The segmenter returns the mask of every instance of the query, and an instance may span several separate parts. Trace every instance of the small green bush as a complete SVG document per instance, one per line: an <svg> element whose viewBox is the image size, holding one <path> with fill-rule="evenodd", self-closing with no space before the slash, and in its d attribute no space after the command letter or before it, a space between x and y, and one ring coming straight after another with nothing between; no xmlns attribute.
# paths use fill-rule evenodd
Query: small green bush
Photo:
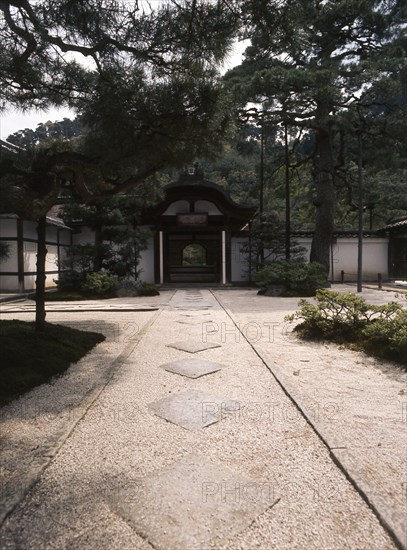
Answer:
<svg viewBox="0 0 407 550"><path fill-rule="evenodd" d="M81 285L81 290L88 293L98 295L110 294L115 290L117 283L117 277L113 276L108 273L103 271L92 273L87 273L85 282Z"/></svg>
<svg viewBox="0 0 407 550"><path fill-rule="evenodd" d="M292 315L287 316L285 320L292 321L302 318L303 322L295 328L303 338L326 339L344 343L350 343L371 354L395 360L403 364L407 364L407 311L399 304L395 302L390 302L384 305L375 305L369 304L362 298L352 293L343 293L324 290L317 290L315 300L316 304L311 304L306 299L299 302L300 309Z"/></svg>
<svg viewBox="0 0 407 550"><path fill-rule="evenodd" d="M160 294L156 285L147 283L143 283L139 281L129 280L120 280L117 290L117 295L121 297L151 296L155 296Z"/></svg>
<svg viewBox="0 0 407 550"><path fill-rule="evenodd" d="M68 271L60 275L62 276L56 281L56 283L59 291L63 292L80 291L85 281L84 276L80 273L73 271Z"/></svg>
<svg viewBox="0 0 407 550"><path fill-rule="evenodd" d="M256 284L262 288L266 288L272 285L284 285L286 288L285 295L314 296L316 289L326 286L327 278L325 268L320 264L315 262L307 263L303 260L278 260L272 264L263 268L256 273L255 278Z"/></svg>
<svg viewBox="0 0 407 550"><path fill-rule="evenodd" d="M152 284L144 283L139 287L137 292L139 296L155 296L160 294L156 285Z"/></svg>
<svg viewBox="0 0 407 550"><path fill-rule="evenodd" d="M400 362L407 365L407 311L403 310L398 312L394 318L383 318L375 320L368 325L363 329L362 333L365 338L365 349L376 355L389 358Z"/></svg>

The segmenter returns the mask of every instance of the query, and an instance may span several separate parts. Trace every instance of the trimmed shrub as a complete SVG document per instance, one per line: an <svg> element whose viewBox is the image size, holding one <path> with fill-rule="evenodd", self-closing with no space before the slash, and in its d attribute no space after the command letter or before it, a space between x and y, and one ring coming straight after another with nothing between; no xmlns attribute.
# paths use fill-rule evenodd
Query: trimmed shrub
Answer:
<svg viewBox="0 0 407 550"><path fill-rule="evenodd" d="M311 304L306 299L299 302L300 309L292 315L286 316L286 320L292 321L300 318L304 321L295 328L303 338L318 339L326 339L342 343L349 343L371 354L394 360L407 365L407 311L399 304L395 302L390 302L384 305L375 305L369 304L362 298L352 293L343 293L324 290L317 290L315 300L316 304Z"/></svg>
<svg viewBox="0 0 407 550"><path fill-rule="evenodd" d="M152 284L144 283L138 288L138 295L141 296L155 296L160 294L156 285Z"/></svg>
<svg viewBox="0 0 407 550"><path fill-rule="evenodd" d="M307 263L303 260L279 260L270 265L263 268L256 273L255 280L257 285L265 289L274 285L284 285L285 289L283 295L288 296L313 296L318 288L326 287L327 281L325 268L320 264L315 262Z"/></svg>
<svg viewBox="0 0 407 550"><path fill-rule="evenodd" d="M85 282L81 285L81 290L88 293L98 295L110 294L115 290L117 283L117 277L113 276L108 273L103 271L92 273L87 273Z"/></svg>
<svg viewBox="0 0 407 550"><path fill-rule="evenodd" d="M68 271L61 274L60 278L56 282L59 291L64 292L76 291L80 291L84 283L84 278L81 273L73 271Z"/></svg>
<svg viewBox="0 0 407 550"><path fill-rule="evenodd" d="M117 295L121 297L149 296L154 296L160 294L156 285L147 283L142 283L139 281L125 280L121 280L117 289Z"/></svg>
<svg viewBox="0 0 407 550"><path fill-rule="evenodd" d="M387 357L403 364L407 366L407 310L399 311L394 318L387 319L383 318L375 320L364 328L362 333L365 339L364 346L366 350L373 354L383 357Z"/></svg>

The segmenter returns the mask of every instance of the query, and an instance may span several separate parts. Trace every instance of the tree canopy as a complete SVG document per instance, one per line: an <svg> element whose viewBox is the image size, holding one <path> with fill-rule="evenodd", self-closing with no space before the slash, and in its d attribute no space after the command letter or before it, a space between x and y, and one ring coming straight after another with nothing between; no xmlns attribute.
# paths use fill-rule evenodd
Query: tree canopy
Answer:
<svg viewBox="0 0 407 550"><path fill-rule="evenodd" d="M281 2L274 0L243 0L242 8L245 24L243 35L251 38L251 45L247 48L245 59L239 67L229 72L227 78L243 108L249 102L260 104L263 116L275 124L284 123L313 135L314 148L310 155L313 162L315 195L316 222L310 260L319 261L329 270L329 250L333 233L338 168L344 163L345 136L361 128L361 113L368 109L379 108L384 96L372 95L372 90L379 87L379 83L391 79L398 82L401 97L401 76L405 74L406 60L406 41L405 32L406 8L404 3L396 0L387 2L368 0L304 0ZM351 121L343 115L352 111Z"/></svg>
<svg viewBox="0 0 407 550"><path fill-rule="evenodd" d="M0 109L12 106L24 109L41 108L64 103L74 108L81 118L84 130L76 139L2 155L0 159L0 181L7 208L24 217L38 221L37 288L37 326L43 325L45 314L43 299L45 276L45 217L65 182L69 181L83 201L89 203L101 197L117 194L142 183L159 169L192 161L199 153L209 155L219 148L231 114L225 103L216 66L228 52L236 26L236 18L229 9L224 9L223 2L214 3L201 0L171 0L159 3L154 10L148 2L145 9L139 3L120 0L84 0L78 3L67 0L15 0L0 2Z"/></svg>
<svg viewBox="0 0 407 550"><path fill-rule="evenodd" d="M82 0L76 3L69 0L16 0L1 2L0 41L0 97L4 102L26 108L33 105L43 107L53 103L66 102L74 106L77 99L83 100L84 95L93 90L95 74L106 76L106 69L121 67L142 67L151 75L170 76L174 73L189 72L193 63L212 67L223 59L230 46L229 40L237 22L230 10L224 8L222 0L216 4L199 0L161 1L154 10L149 2L116 0Z"/></svg>
<svg viewBox="0 0 407 550"><path fill-rule="evenodd" d="M62 164L86 200L92 200L90 189L99 194L108 195L124 191L142 182L158 170L168 165L181 165L194 159L199 154L209 155L221 147L223 135L230 116L215 67L228 52L236 25L236 18L221 5L198 0L161 2L154 10L148 3L146 8L137 2L128 3L120 0L101 0L80 2L44 0L37 1L17 0L0 3L2 13L0 46L0 92L5 106L38 107L66 103L74 108L80 116L83 132L66 146L52 147L46 153L47 161L44 166L49 174L60 173ZM18 155L0 164L0 176L9 178L16 174L16 169L10 166L22 158ZM34 169L26 164L17 169L20 183L26 177L23 188L30 189ZM44 186L31 187L39 205ZM52 180L57 187L60 180L44 175L44 179ZM91 182L85 194L85 179Z"/></svg>

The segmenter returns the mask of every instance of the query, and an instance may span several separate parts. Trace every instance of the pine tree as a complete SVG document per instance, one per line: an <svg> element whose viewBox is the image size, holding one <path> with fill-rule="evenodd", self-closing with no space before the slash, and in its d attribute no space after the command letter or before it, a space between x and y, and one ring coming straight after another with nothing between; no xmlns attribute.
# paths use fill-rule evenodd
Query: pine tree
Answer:
<svg viewBox="0 0 407 550"><path fill-rule="evenodd" d="M2 185L13 189L12 196L7 197L8 205L12 203L14 212L39 222L39 237L44 238L45 215L54 203L67 177L84 202L94 201L98 197L108 197L139 185L164 166L189 162L200 151L208 155L219 147L230 116L224 100L215 67L227 53L235 27L235 20L230 11L210 2L194 0L159 4L157 9L145 11L136 2L126 3L119 0L83 0L79 3L68 0L23 0L0 3L3 16L0 23L0 109L14 106L24 109L66 104L82 115L86 129L81 138L69 143L64 151L64 143L31 151L32 163L26 154L0 159L0 177ZM44 303L45 249L42 242L39 246L37 276L37 328L43 326L45 315ZM80 63L67 53L87 59L88 63Z"/></svg>
<svg viewBox="0 0 407 550"><path fill-rule="evenodd" d="M305 129L315 135L315 148L312 154L314 173L316 220L310 260L323 264L329 271L329 251L333 233L336 197L335 182L337 165L342 163L340 141L345 128L342 124L342 115L348 108L364 104L364 98L373 84L385 74L398 74L406 65L406 41L403 32L406 11L405 4L396 0L385 2L369 0L289 0L285 2L274 0L244 0L241 5L245 22L245 37L251 39L243 65L229 73L228 78L240 95L241 101L267 102L270 119L276 124L283 122L293 127Z"/></svg>

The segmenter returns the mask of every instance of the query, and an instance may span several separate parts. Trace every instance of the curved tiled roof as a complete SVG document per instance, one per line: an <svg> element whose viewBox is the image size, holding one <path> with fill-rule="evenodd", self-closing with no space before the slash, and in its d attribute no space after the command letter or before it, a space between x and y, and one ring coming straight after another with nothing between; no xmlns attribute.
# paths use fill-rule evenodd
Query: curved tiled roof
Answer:
<svg viewBox="0 0 407 550"><path fill-rule="evenodd" d="M404 217L396 219L390 220L384 229L386 230L406 228L407 230L407 216L404 216Z"/></svg>

